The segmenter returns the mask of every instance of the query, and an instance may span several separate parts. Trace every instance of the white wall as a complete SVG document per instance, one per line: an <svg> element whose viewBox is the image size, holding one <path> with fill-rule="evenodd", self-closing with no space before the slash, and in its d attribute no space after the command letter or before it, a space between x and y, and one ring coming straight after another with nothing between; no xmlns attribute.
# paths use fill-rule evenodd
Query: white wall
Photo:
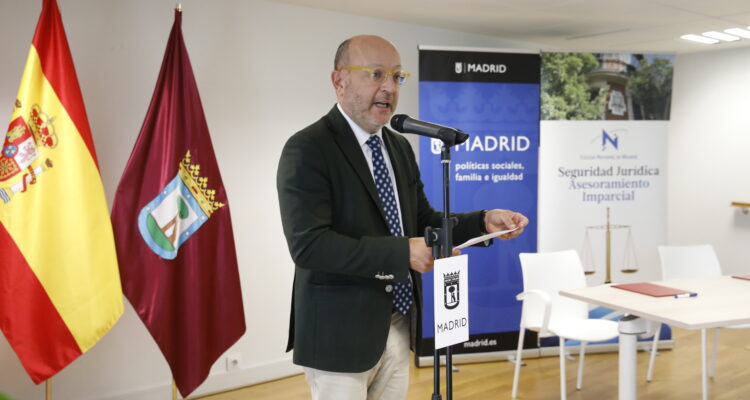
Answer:
<svg viewBox="0 0 750 400"><path fill-rule="evenodd" d="M399 111L417 115L418 44L520 48L521 44L487 37L255 0L183 0L183 30L231 207L241 275L248 332L228 353L242 355L241 369L226 373L223 358L213 367L211 376L195 394L237 387L297 372L285 350L293 268L281 230L275 186L275 171L281 148L288 137L326 113L336 100L329 79L336 47L345 38L360 33L375 33L391 39L401 51L403 65L412 71L412 80L402 91ZM149 104L173 19L174 0L58 0L89 116L109 205ZM56 399L164 399L170 396L170 373L153 340L128 304L123 318L99 344L52 379ZM0 0L0 115L9 118L42 1ZM0 390L18 399L41 399L44 387L33 385L5 340L0 338Z"/></svg>
<svg viewBox="0 0 750 400"><path fill-rule="evenodd" d="M683 245L707 243L714 245L725 274L750 273L750 215L744 215L735 207L730 206L731 201L750 202L750 69L750 48L718 51L677 56L675 68L675 79L668 148L668 244Z"/></svg>

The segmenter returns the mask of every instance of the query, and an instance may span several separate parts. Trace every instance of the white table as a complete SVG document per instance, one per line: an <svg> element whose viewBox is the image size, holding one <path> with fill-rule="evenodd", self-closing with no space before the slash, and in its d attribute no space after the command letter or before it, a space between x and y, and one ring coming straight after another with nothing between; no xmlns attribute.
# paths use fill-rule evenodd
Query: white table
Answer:
<svg viewBox="0 0 750 400"><path fill-rule="evenodd" d="M705 345L706 341L705 329L737 324L750 323L750 281L725 276L716 278L685 279L651 282L656 284L698 293L697 297L675 299L671 296L658 298L611 287L607 285L559 291L562 295L629 314L619 322L619 400L636 400L636 346L637 336L646 332L646 319L686 329L702 329L703 367L706 363ZM707 381L703 378L703 387L704 399L707 392Z"/></svg>

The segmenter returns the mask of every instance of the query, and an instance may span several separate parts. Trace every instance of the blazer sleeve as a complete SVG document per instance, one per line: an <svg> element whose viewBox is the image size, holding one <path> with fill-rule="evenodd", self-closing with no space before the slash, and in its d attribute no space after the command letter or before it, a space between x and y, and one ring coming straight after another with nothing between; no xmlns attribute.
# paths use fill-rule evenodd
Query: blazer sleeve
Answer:
<svg viewBox="0 0 750 400"><path fill-rule="evenodd" d="M290 138L283 149L277 172L277 186L283 229L292 258L297 267L318 271L356 276L374 279L376 274L393 274L396 281L405 281L409 272L409 250L408 239L404 237L380 236L370 236L354 237L339 233L334 229L331 178L322 149L316 145L315 138L297 133Z"/></svg>

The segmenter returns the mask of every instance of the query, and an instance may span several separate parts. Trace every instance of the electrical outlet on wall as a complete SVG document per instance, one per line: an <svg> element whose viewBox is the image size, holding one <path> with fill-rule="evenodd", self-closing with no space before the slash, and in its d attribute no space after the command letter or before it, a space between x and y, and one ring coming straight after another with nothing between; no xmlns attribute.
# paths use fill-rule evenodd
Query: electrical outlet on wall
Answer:
<svg viewBox="0 0 750 400"><path fill-rule="evenodd" d="M241 354L239 353L235 353L226 356L226 370L229 371L237 370L240 368L241 364Z"/></svg>

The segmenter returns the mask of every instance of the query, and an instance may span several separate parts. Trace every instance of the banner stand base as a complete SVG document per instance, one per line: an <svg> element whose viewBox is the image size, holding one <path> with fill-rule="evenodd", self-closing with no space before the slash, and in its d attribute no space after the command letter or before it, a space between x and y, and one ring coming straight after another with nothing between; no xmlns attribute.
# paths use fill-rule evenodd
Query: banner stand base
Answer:
<svg viewBox="0 0 750 400"><path fill-rule="evenodd" d="M506 361L515 356L515 350L507 350L503 351L459 354L454 353L452 357L453 364L467 364ZM542 348L524 349L522 356L524 360L545 357L557 356L559 353L559 346L552 346ZM609 343L597 345L587 345L586 354L605 353L616 353L618 349L618 343ZM415 357L414 363L417 368L425 368L434 366L434 356ZM660 340L658 346L658 350L672 350L675 346L675 342L673 338L668 340ZM639 341L637 346L639 351L650 351L652 342L650 341ZM566 348L572 356L578 354L578 345L574 346L566 346ZM445 357L441 356L440 366L445 366Z"/></svg>

